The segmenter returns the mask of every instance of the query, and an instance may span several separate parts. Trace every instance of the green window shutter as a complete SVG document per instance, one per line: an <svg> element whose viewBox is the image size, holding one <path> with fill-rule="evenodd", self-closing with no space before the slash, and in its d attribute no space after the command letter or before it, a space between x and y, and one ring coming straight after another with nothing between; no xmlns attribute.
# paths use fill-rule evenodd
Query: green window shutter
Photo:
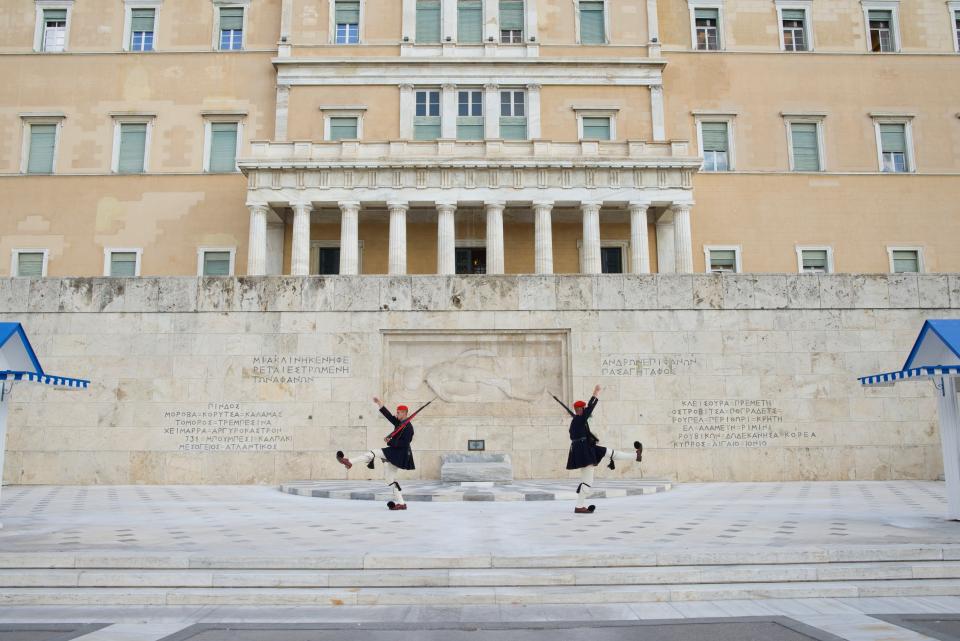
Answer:
<svg viewBox="0 0 960 641"><path fill-rule="evenodd" d="M45 22L65 22L67 18L67 9L47 9L43 11L43 17Z"/></svg>
<svg viewBox="0 0 960 641"><path fill-rule="evenodd" d="M419 116L414 118L414 140L436 140L440 138L441 134L441 121L439 117L431 116Z"/></svg>
<svg viewBox="0 0 960 641"><path fill-rule="evenodd" d="M221 31L226 30L243 30L243 8L235 7L226 7L220 9L220 27Z"/></svg>
<svg viewBox="0 0 960 641"><path fill-rule="evenodd" d="M894 273L913 272L919 272L919 258L918 253L914 250L893 250Z"/></svg>
<svg viewBox="0 0 960 641"><path fill-rule="evenodd" d="M728 151L728 130L727 123L723 122L701 122L701 128L703 143L703 151L711 151L724 152Z"/></svg>
<svg viewBox="0 0 960 641"><path fill-rule="evenodd" d="M330 141L345 140L352 140L358 138L358 121L356 117L330 117Z"/></svg>
<svg viewBox="0 0 960 641"><path fill-rule="evenodd" d="M122 277L129 278L136 277L136 260L137 256L135 252L112 252L110 256L110 276L115 277Z"/></svg>
<svg viewBox="0 0 960 641"><path fill-rule="evenodd" d="M131 32L154 32L155 9L150 9L132 9L131 14Z"/></svg>
<svg viewBox="0 0 960 641"><path fill-rule="evenodd" d="M881 21L892 22L892 11L888 10L869 10L869 21Z"/></svg>
<svg viewBox="0 0 960 641"><path fill-rule="evenodd" d="M711 269L724 269L732 271L736 271L736 250L711 250L710 255Z"/></svg>
<svg viewBox="0 0 960 641"><path fill-rule="evenodd" d="M360 18L360 5L359 0L337 0L335 7L335 20L336 24L359 24Z"/></svg>
<svg viewBox="0 0 960 641"><path fill-rule="evenodd" d="M719 21L719 10L715 8L697 8L695 11L695 20L712 20L718 23Z"/></svg>
<svg viewBox="0 0 960 641"><path fill-rule="evenodd" d="M440 0L417 0L416 9L416 41L419 43L439 43L441 39L441 13Z"/></svg>
<svg viewBox="0 0 960 641"><path fill-rule="evenodd" d="M527 122L525 117L521 116L515 116L509 117L505 116L500 118L500 138L506 140L527 140Z"/></svg>
<svg viewBox="0 0 960 641"><path fill-rule="evenodd" d="M230 276L230 252L220 251L209 251L204 253L203 276Z"/></svg>
<svg viewBox="0 0 960 641"><path fill-rule="evenodd" d="M120 129L120 143L118 163L118 173L142 173L144 169L144 163L147 125L142 123L123 123Z"/></svg>
<svg viewBox="0 0 960 641"><path fill-rule="evenodd" d="M802 10L798 10L782 9L782 19L785 21L789 20L796 21L805 21L805 11L801 9Z"/></svg>
<svg viewBox="0 0 960 641"><path fill-rule="evenodd" d="M906 153L905 125L901 124L881 124L880 127L882 150L883 153Z"/></svg>
<svg viewBox="0 0 960 641"><path fill-rule="evenodd" d="M484 140L484 118L481 116L463 116L457 118L457 140Z"/></svg>
<svg viewBox="0 0 960 641"><path fill-rule="evenodd" d="M30 126L30 143L27 173L53 173L54 154L56 137L56 125L48 124L35 124Z"/></svg>
<svg viewBox="0 0 960 641"><path fill-rule="evenodd" d="M791 127L791 131L795 171L820 171L820 166L818 144L817 127L816 123L793 123Z"/></svg>
<svg viewBox="0 0 960 641"><path fill-rule="evenodd" d="M828 263L828 252L825 250L802 250L802 263L804 268L819 269L826 271Z"/></svg>
<svg viewBox="0 0 960 641"><path fill-rule="evenodd" d="M43 252L22 252L18 254L17 276L22 277L32 277L37 278L42 277L43 259Z"/></svg>
<svg viewBox="0 0 960 641"><path fill-rule="evenodd" d="M483 25L482 4L481 0L459 0L458 5L458 42L465 43L478 43L482 42L483 30Z"/></svg>
<svg viewBox="0 0 960 641"><path fill-rule="evenodd" d="M591 1L581 0L580 5L580 42L583 44L603 44L606 42L604 20L604 3L599 1Z"/></svg>
<svg viewBox="0 0 960 641"><path fill-rule="evenodd" d="M610 129L610 118L606 117L583 117L583 140L610 140L611 136Z"/></svg>
<svg viewBox="0 0 960 641"><path fill-rule="evenodd" d="M238 127L237 123L211 123L211 135L209 172L236 172L236 147Z"/></svg>
<svg viewBox="0 0 960 641"><path fill-rule="evenodd" d="M524 27L524 4L523 0L500 0L499 5L499 24L501 30L516 30L523 31Z"/></svg>

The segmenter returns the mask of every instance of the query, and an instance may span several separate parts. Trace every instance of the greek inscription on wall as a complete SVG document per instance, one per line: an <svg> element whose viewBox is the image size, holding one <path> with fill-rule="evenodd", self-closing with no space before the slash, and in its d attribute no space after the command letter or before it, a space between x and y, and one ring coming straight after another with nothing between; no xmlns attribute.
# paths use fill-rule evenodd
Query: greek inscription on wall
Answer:
<svg viewBox="0 0 960 641"><path fill-rule="evenodd" d="M283 424L283 412L275 406L255 403L208 403L190 407L173 408L163 411L163 432L173 449L181 451L212 452L251 452L285 450L293 449L293 437Z"/></svg>
<svg viewBox="0 0 960 641"><path fill-rule="evenodd" d="M251 366L244 372L257 383L314 383L317 379L351 377L351 361L349 356L339 355L262 355L253 357Z"/></svg>
<svg viewBox="0 0 960 641"><path fill-rule="evenodd" d="M739 399L714 400L685 400L677 402L672 413L672 422L677 431L673 445L678 448L758 448L784 445L786 439L813 439L817 434L811 430L789 430L783 428L784 412L773 400Z"/></svg>
<svg viewBox="0 0 960 641"><path fill-rule="evenodd" d="M687 373L696 370L699 364L698 358L694 355L686 355L682 354L649 356L636 354L603 354L601 362L601 376L634 377L666 376Z"/></svg>

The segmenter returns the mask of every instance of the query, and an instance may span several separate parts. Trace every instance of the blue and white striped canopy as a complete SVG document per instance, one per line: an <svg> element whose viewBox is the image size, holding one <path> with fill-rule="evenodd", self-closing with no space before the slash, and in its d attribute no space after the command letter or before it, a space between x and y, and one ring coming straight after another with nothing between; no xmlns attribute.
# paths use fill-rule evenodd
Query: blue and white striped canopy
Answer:
<svg viewBox="0 0 960 641"><path fill-rule="evenodd" d="M880 385L889 385L901 380L910 379L926 379L943 376L960 376L960 366L941 366L937 367L930 366L926 367L920 367L873 375L859 378L860 383L865 386Z"/></svg>
<svg viewBox="0 0 960 641"><path fill-rule="evenodd" d="M88 380L47 374L43 370L21 324L17 323L0 323L0 381L25 381L66 388L86 388L91 384Z"/></svg>
<svg viewBox="0 0 960 641"><path fill-rule="evenodd" d="M88 388L90 383L89 380L41 374L33 372L15 371L5 370L7 371L0 371L0 381L5 381L9 380L34 382L53 386L73 388Z"/></svg>
<svg viewBox="0 0 960 641"><path fill-rule="evenodd" d="M944 320L926 320L912 349L901 370L873 375L859 378L860 383L865 386L876 385L891 385L901 380L914 379L918 380L946 376L960 376L960 319L948 319Z"/></svg>

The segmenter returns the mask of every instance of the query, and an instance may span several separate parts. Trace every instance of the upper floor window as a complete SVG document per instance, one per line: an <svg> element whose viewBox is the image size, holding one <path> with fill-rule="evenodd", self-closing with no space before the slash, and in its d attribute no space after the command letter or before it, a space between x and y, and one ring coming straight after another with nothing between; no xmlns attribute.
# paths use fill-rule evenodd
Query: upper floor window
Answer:
<svg viewBox="0 0 960 641"><path fill-rule="evenodd" d="M899 15L899 0L861 0L866 30L868 50L874 52L895 52L900 50Z"/></svg>
<svg viewBox="0 0 960 641"><path fill-rule="evenodd" d="M704 248L705 253L706 271L710 273L741 273L740 247L731 246L708 246Z"/></svg>
<svg viewBox="0 0 960 641"><path fill-rule="evenodd" d="M914 163L911 152L912 140L910 120L905 118L895 119L882 118L875 120L875 124L878 149L880 171L888 173L902 173L914 171Z"/></svg>
<svg viewBox="0 0 960 641"><path fill-rule="evenodd" d="M66 51L69 13L69 6L62 7L38 8L39 17L37 50L45 52L61 52Z"/></svg>
<svg viewBox="0 0 960 641"><path fill-rule="evenodd" d="M422 43L435 44L440 43L441 37L441 7L440 0L417 0L416 5L416 43Z"/></svg>
<svg viewBox="0 0 960 641"><path fill-rule="evenodd" d="M48 249L12 249L11 268L11 274L15 277L22 277L37 278L46 277L47 273L48 253Z"/></svg>
<svg viewBox="0 0 960 641"><path fill-rule="evenodd" d="M335 17L335 44L356 44L360 42L359 28L360 24L360 0L335 0L335 5L334 9Z"/></svg>
<svg viewBox="0 0 960 641"><path fill-rule="evenodd" d="M781 24L782 44L784 51L811 51L810 40L808 36L807 17L807 11L803 8L784 8L780 10L781 18Z"/></svg>
<svg viewBox="0 0 960 641"><path fill-rule="evenodd" d="M828 247L797 247L798 269L799 273L833 273L833 263L832 248Z"/></svg>
<svg viewBox="0 0 960 641"><path fill-rule="evenodd" d="M414 140L435 140L441 137L440 91L435 89L416 90L415 98Z"/></svg>
<svg viewBox="0 0 960 641"><path fill-rule="evenodd" d="M601 249L601 273L612 274L624 273L624 248L620 246L603 246Z"/></svg>
<svg viewBox="0 0 960 641"><path fill-rule="evenodd" d="M702 142L702 151L704 162L702 170L708 172L727 171L731 170L730 153L730 121L698 121L700 137Z"/></svg>
<svg viewBox="0 0 960 641"><path fill-rule="evenodd" d="M359 118L356 116L331 116L329 119L329 133L327 139L331 141L346 140L355 140L359 139Z"/></svg>
<svg viewBox="0 0 960 641"><path fill-rule="evenodd" d="M203 276L232 276L234 271L234 264L235 248L200 248L198 251L198 275Z"/></svg>
<svg viewBox="0 0 960 641"><path fill-rule="evenodd" d="M486 249L482 246L464 246L455 248L455 273L460 274L485 274L487 269L486 260Z"/></svg>
<svg viewBox="0 0 960 641"><path fill-rule="evenodd" d="M692 9L693 30L693 42L695 50L706 51L717 51L722 48L720 7L711 6L699 6Z"/></svg>
<svg viewBox="0 0 960 641"><path fill-rule="evenodd" d="M499 11L500 43L522 43L524 36L524 0L499 0Z"/></svg>
<svg viewBox="0 0 960 641"><path fill-rule="evenodd" d="M500 137L505 140L527 140L526 93L522 90L501 90L500 95Z"/></svg>
<svg viewBox="0 0 960 641"><path fill-rule="evenodd" d="M579 42L582 44L606 44L605 9L605 2L602 0L580 0L578 9L579 11Z"/></svg>
<svg viewBox="0 0 960 641"><path fill-rule="evenodd" d="M821 148L821 129L822 123L819 119L815 120L787 120L789 134L790 160L790 170L795 171L823 171L823 166Z"/></svg>
<svg viewBox="0 0 960 641"><path fill-rule="evenodd" d="M483 38L483 13L482 0L458 0L457 7L457 42L467 44L478 44L482 42Z"/></svg>
<svg viewBox="0 0 960 641"><path fill-rule="evenodd" d="M960 53L960 0L951 0L948 3L948 7L950 15L951 27L953 35L954 46L956 51Z"/></svg>
<svg viewBox="0 0 960 641"><path fill-rule="evenodd" d="M117 249L109 248L104 250L105 255L104 266L104 275L110 277L134 278L140 276L140 258L142 251L141 249Z"/></svg>
<svg viewBox="0 0 960 641"><path fill-rule="evenodd" d="M244 15L244 7L219 7L219 50L243 50Z"/></svg>
<svg viewBox="0 0 960 641"><path fill-rule="evenodd" d="M130 18L130 30L129 50L141 52L154 50L156 12L156 8L132 8Z"/></svg>
<svg viewBox="0 0 960 641"><path fill-rule="evenodd" d="M457 140L483 140L484 136L483 101L483 91L478 89L458 90Z"/></svg>
<svg viewBox="0 0 960 641"><path fill-rule="evenodd" d="M608 115L583 115L579 117L580 123L580 140L605 141L613 140L614 132L613 117Z"/></svg>
<svg viewBox="0 0 960 641"><path fill-rule="evenodd" d="M63 116L23 116L23 134L24 146L21 164L21 172L31 174L54 174L56 153L60 127L63 120Z"/></svg>
<svg viewBox="0 0 960 641"><path fill-rule="evenodd" d="M115 173L145 173L148 167L147 161L151 124L149 119L123 117L125 118L115 120L113 164L112 169Z"/></svg>
<svg viewBox="0 0 960 641"><path fill-rule="evenodd" d="M922 250L917 247L887 247L891 273L918 273L923 271Z"/></svg>
<svg viewBox="0 0 960 641"><path fill-rule="evenodd" d="M228 173L237 171L237 152L239 140L240 126L239 122L233 121L208 121L206 125L207 155L206 171L213 173Z"/></svg>

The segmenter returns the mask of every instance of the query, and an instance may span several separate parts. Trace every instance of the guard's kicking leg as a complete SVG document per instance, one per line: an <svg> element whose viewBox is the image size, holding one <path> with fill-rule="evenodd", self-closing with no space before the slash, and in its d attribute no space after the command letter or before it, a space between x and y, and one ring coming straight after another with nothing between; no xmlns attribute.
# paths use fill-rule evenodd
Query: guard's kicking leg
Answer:
<svg viewBox="0 0 960 641"><path fill-rule="evenodd" d="M577 489L578 498L574 513L592 513L597 509L595 505L586 505L587 494L592 485L594 478L595 466L589 465L581 469L581 481Z"/></svg>
<svg viewBox="0 0 960 641"><path fill-rule="evenodd" d="M400 486L396 479L398 468L389 462L384 462L385 474L385 479L388 486L393 488L394 500L387 503L388 509L393 510L407 510Z"/></svg>
<svg viewBox="0 0 960 641"><path fill-rule="evenodd" d="M610 450L609 462L607 466L610 470L615 470L615 461L633 461L642 462L642 457L643 445L638 441L634 441L635 453L632 453L621 451Z"/></svg>
<svg viewBox="0 0 960 641"><path fill-rule="evenodd" d="M355 457L354 461L358 464L362 464L366 463L369 468L373 469L373 462L375 458L375 454L373 451L369 451ZM337 451L336 456L337 461L344 465L348 470L351 469L354 464L350 459L346 457L342 451Z"/></svg>

